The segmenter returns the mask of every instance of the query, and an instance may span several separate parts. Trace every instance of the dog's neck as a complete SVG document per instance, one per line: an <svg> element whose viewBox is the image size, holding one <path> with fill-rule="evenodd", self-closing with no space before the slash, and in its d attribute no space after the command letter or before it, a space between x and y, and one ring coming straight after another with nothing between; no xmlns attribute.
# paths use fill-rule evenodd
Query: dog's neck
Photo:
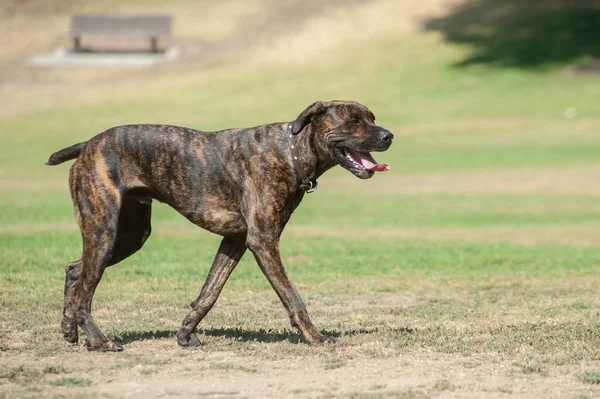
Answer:
<svg viewBox="0 0 600 399"><path fill-rule="evenodd" d="M300 172L296 169L300 182L303 178L302 171L306 177L316 187L316 181L322 174L335 165L333 158L327 154L326 149L321 148L316 137L311 124L308 124L298 135L293 135L291 145L294 145L298 163L295 165L295 169L301 168Z"/></svg>

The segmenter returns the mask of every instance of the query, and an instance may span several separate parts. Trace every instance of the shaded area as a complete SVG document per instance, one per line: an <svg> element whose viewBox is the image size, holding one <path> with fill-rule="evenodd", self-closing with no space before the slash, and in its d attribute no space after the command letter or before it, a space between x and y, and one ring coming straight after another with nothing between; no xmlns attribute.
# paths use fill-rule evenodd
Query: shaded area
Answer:
<svg viewBox="0 0 600 399"><path fill-rule="evenodd" d="M287 341L291 343L300 343L305 342L300 334L292 331L280 331L260 329L255 330L238 328L214 328L210 329L199 329L197 332L201 340L202 335L228 338L243 342L249 342L253 341L266 343L273 342L282 342ZM157 330L155 331L141 331L126 332L113 337L120 343L126 344L137 341L157 339L176 338L176 330ZM341 333L336 331L320 330L325 335L337 338L341 336L349 336L378 333L380 329L374 328L372 329L362 329L345 331ZM410 328L400 328L395 332L413 334L414 330Z"/></svg>
<svg viewBox="0 0 600 399"><path fill-rule="evenodd" d="M112 338L121 343L126 344L137 341L172 338L176 338L176 330L157 330L155 331L131 331L117 334Z"/></svg>
<svg viewBox="0 0 600 399"><path fill-rule="evenodd" d="M201 340L202 335L224 337L246 342L254 341L263 342L277 342L288 341L294 343L304 342L300 334L289 331L280 332L276 331L260 329L256 330L248 330L240 328L215 328L213 329L200 329L197 332ZM148 331L142 332L138 331L122 333L115 336L116 340L124 344L138 341L155 339L176 338L176 330L158 330L156 331Z"/></svg>
<svg viewBox="0 0 600 399"><path fill-rule="evenodd" d="M243 342L257 341L258 342L280 342L287 341L293 343L300 343L304 341L300 334L289 331L278 332L278 331L260 329L256 330L248 330L240 328L216 328L214 329L199 330L198 333L202 335L224 337Z"/></svg>
<svg viewBox="0 0 600 399"><path fill-rule="evenodd" d="M479 64L526 68L537 68L589 60L600 57L600 0L469 0L455 7L445 16L427 20L424 26L426 30L441 32L448 41L472 46L471 54L455 65L464 66Z"/></svg>

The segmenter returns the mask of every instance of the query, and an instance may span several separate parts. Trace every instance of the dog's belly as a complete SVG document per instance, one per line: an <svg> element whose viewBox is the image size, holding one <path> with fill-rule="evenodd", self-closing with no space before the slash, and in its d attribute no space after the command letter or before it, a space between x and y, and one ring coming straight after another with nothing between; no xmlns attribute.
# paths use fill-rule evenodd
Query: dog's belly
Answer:
<svg viewBox="0 0 600 399"><path fill-rule="evenodd" d="M219 200L218 198L206 192L196 198L180 198L171 194L167 195L161 192L161 195L146 188L135 188L127 191L124 197L133 199L143 205L149 205L155 200L165 203L188 219L192 223L215 234L226 236L245 234L247 229L246 223L240 211L233 206L231 201L224 199ZM224 206L227 203L228 207Z"/></svg>
<svg viewBox="0 0 600 399"><path fill-rule="evenodd" d="M186 218L196 225L213 233L224 236L244 234L247 230L245 222L240 212L238 212L223 208L212 208L189 212L181 212Z"/></svg>

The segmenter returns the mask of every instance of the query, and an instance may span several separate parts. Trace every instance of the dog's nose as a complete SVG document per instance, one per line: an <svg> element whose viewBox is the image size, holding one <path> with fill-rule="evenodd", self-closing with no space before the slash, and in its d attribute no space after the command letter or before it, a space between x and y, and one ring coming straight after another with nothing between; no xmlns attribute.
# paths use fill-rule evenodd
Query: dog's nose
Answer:
<svg viewBox="0 0 600 399"><path fill-rule="evenodd" d="M384 129L382 129L379 133L378 138L380 141L387 142L393 139L394 137L394 135L390 132Z"/></svg>

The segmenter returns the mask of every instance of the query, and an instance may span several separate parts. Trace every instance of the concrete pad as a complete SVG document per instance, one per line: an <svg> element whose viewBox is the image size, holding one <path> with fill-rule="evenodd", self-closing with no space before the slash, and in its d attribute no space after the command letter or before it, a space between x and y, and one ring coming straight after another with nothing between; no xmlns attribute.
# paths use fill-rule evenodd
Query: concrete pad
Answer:
<svg viewBox="0 0 600 399"><path fill-rule="evenodd" d="M50 54L41 54L32 56L26 61L25 65L29 67L79 68L147 68L160 63L173 61L179 57L180 52L177 46L167 48L163 53L139 52L75 52L64 47L60 47Z"/></svg>

